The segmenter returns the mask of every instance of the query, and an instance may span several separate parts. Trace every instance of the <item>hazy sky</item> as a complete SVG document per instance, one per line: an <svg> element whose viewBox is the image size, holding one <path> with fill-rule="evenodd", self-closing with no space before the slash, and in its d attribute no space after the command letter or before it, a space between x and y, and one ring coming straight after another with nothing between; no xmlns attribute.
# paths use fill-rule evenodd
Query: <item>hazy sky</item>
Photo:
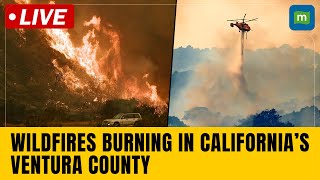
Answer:
<svg viewBox="0 0 320 180"><path fill-rule="evenodd" d="M175 38L175 47L191 45L199 48L222 47L230 46L230 43L241 36L236 27L230 28L230 22L225 21L228 19L236 19L241 18L247 13L246 19L259 18L258 21L254 21L249 23L253 31L248 33L248 38L246 42L246 48L252 49L278 47L284 44L288 44L294 47L304 46L313 49L313 45L312 36L315 42L320 39L319 29L320 18L319 14L320 4L318 0L244 0L178 0L176 17ZM289 25L289 9L292 4L312 4L316 10L316 26L313 31L297 32L290 30ZM316 51L320 52L320 45L316 43Z"/></svg>

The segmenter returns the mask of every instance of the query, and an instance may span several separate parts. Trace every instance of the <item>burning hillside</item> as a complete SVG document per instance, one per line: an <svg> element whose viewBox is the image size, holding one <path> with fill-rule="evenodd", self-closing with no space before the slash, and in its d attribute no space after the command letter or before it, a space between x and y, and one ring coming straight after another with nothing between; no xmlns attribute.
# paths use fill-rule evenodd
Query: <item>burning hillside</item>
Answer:
<svg viewBox="0 0 320 180"><path fill-rule="evenodd" d="M164 118L168 109L167 104L169 88L170 67L171 55L172 49L169 45L171 40L167 41L167 30L155 31L131 22L132 27L140 29L142 31L128 31L126 22L111 19L118 18L116 9L110 14L103 12L95 14L94 12L99 12L99 7L92 7L89 11L86 6L85 9L89 14L76 19L75 28L70 30L64 29L19 29L7 31L7 87L8 91L7 98L7 115L9 121L24 121L24 119L46 119L51 121L71 119L74 121L79 120L91 120L102 119L120 112L102 112L113 108L106 106L111 103L113 107L118 102L127 101L133 105L130 111L139 110ZM132 16L140 17L140 10L131 10ZM133 41L131 40L141 36L141 41ZM20 0L15 3L34 3ZM160 44L155 45L154 41L156 36ZM19 116L14 113L18 110L22 112ZM169 47L164 49L164 41ZM130 110L125 108L118 108L118 110ZM54 116L47 114L61 114ZM153 32L149 35L145 32ZM74 116L80 118L68 118Z"/></svg>
<svg viewBox="0 0 320 180"><path fill-rule="evenodd" d="M75 93L80 93L83 95L91 94L96 101L104 101L116 98L121 99L136 99L153 107L156 107L160 112L167 109L167 105L157 94L157 86L150 84L147 80L148 76L147 74L140 78L124 74L122 68L119 33L115 30L114 30L110 24L106 27L102 26L100 17L93 16L90 21L86 21L82 24L89 28L87 33L82 37L82 46L78 47L75 47L70 39L70 36L67 30L57 29L47 29L43 31L47 35L46 38L49 43L51 48L63 54L66 58L72 62L71 65L60 65L57 59L53 59L52 62L56 69L58 78L72 91ZM78 76L73 67L79 65L87 73L87 78L83 78ZM110 45L105 48L99 46L98 36Z"/></svg>

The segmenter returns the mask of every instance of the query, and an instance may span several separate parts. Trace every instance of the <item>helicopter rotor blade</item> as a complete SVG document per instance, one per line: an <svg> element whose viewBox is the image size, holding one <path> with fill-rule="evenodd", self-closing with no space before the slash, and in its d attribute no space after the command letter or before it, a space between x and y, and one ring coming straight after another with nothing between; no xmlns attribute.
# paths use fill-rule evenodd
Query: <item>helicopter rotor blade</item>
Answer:
<svg viewBox="0 0 320 180"><path fill-rule="evenodd" d="M253 21L255 21L259 18L255 18L253 19L244 21L246 22Z"/></svg>
<svg viewBox="0 0 320 180"><path fill-rule="evenodd" d="M235 19L231 20L226 20L229 21L235 21L244 20L242 19ZM245 20L247 20L246 18Z"/></svg>

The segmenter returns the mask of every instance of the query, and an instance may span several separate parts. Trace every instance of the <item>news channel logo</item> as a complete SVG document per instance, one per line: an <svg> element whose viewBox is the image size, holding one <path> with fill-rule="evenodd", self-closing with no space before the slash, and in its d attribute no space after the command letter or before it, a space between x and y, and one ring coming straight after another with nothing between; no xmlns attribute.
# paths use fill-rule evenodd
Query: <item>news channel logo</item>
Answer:
<svg viewBox="0 0 320 180"><path fill-rule="evenodd" d="M315 25L315 8L311 5L292 5L289 10L289 25L291 30L302 31L309 31L314 29Z"/></svg>

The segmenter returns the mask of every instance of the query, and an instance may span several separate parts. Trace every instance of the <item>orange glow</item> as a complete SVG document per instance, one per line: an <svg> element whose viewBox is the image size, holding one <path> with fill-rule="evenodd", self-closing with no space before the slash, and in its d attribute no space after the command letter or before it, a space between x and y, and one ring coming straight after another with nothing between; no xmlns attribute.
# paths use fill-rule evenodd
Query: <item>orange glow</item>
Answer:
<svg viewBox="0 0 320 180"><path fill-rule="evenodd" d="M157 86L150 84L147 80L150 74L146 74L139 80L133 76L124 74L122 70L122 63L120 47L120 35L110 24L104 23L108 26L101 26L101 17L93 16L91 20L83 22L83 26L88 29L87 33L82 37L82 42L81 46L76 47L72 41L71 41L69 32L65 29L46 29L41 31L46 34L46 39L52 49L64 55L69 64L59 64L59 59L53 59L52 63L56 70L56 80L63 83L70 91L84 96L88 92L92 95L94 95L93 102L102 101L119 98L124 99L136 99L143 103L156 108L157 113L163 113L167 108L167 104L157 95ZM109 46L107 48L99 46L99 41L97 37L104 42L108 42ZM30 3L30 0L16 0L17 3ZM85 74L84 76L82 72L79 68L84 70ZM54 4L54 1L50 1L50 4Z"/></svg>
<svg viewBox="0 0 320 180"><path fill-rule="evenodd" d="M31 0L14 0L16 3L21 4L27 4L31 3Z"/></svg>

